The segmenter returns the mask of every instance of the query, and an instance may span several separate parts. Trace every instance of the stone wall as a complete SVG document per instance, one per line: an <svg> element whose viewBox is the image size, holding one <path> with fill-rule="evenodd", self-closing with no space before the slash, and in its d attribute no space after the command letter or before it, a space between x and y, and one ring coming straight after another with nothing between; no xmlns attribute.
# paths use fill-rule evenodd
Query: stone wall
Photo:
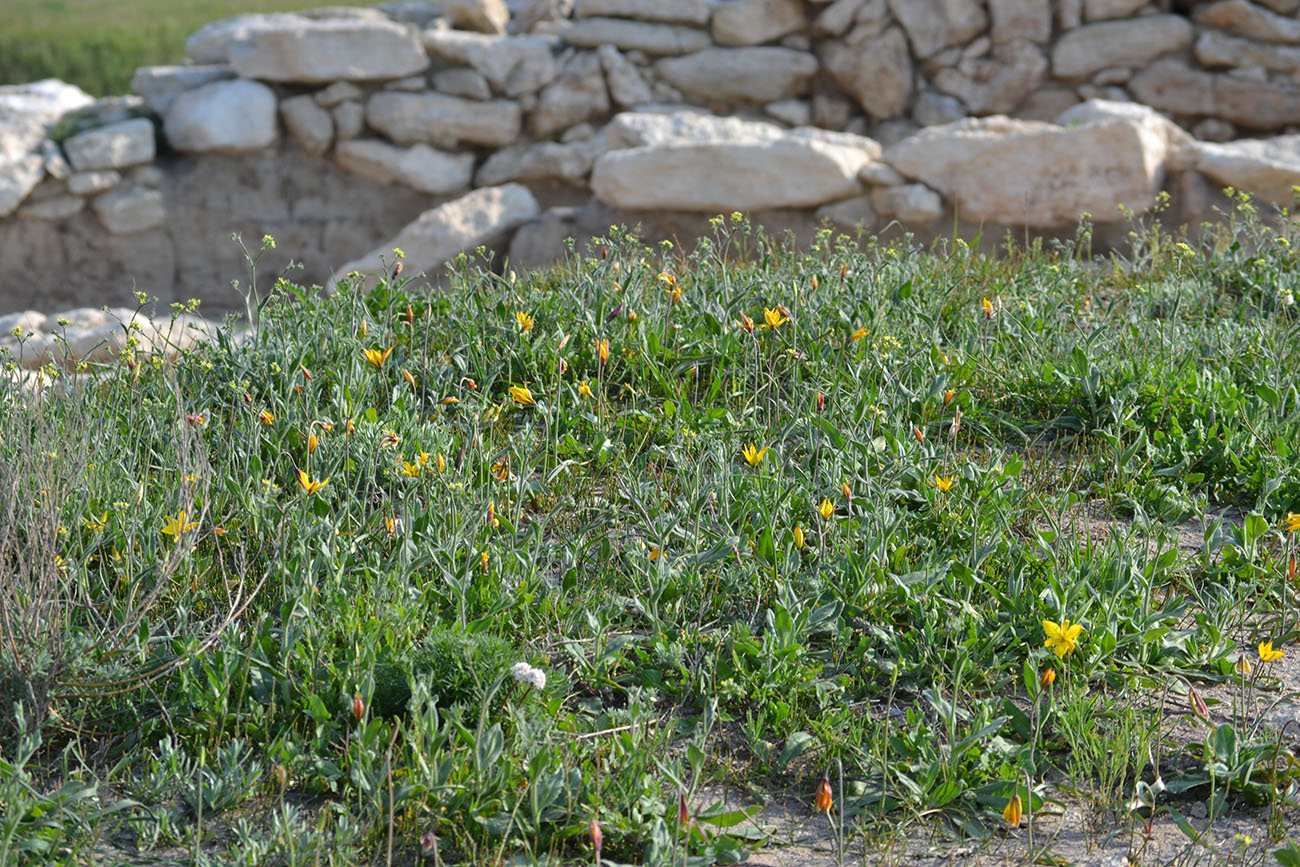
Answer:
<svg viewBox="0 0 1300 867"><path fill-rule="evenodd" d="M326 285L343 272L376 270L392 246L403 246L409 268L431 272L458 251L486 243L523 265L559 256L564 235L591 236L615 221L644 224L650 236L696 235L713 213L743 210L806 235L821 220L845 228L951 231L954 219L973 229L1068 230L1085 210L1103 227L1120 219L1117 205L1142 212L1169 188L1185 221L1206 217L1217 188L1230 184L1272 202L1289 202L1300 173L1300 0L812 0L517 0L401 0L372 7L239 17L206 25L188 39L185 65L138 69L132 95L96 101L60 81L0 89L0 310L122 303L139 289L166 301L197 297L217 306L238 306L229 281L246 276L234 231L253 247L267 233L278 241L260 267L264 275L301 262L296 281Z"/></svg>

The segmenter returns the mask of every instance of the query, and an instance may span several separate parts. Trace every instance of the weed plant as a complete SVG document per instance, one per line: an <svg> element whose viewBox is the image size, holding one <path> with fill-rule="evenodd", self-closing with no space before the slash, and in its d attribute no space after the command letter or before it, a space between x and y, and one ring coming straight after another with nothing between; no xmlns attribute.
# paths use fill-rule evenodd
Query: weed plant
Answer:
<svg viewBox="0 0 1300 867"><path fill-rule="evenodd" d="M1244 802L1285 806L1295 798L1294 759L1285 735L1264 725L1257 696L1278 697L1266 657L1294 642L1300 335L1292 302L1298 261L1289 238L1242 216L1195 244L1135 227L1133 257L1087 258L1088 223L1073 242L986 255L957 240L930 249L822 234L803 252L730 215L693 251L646 246L620 228L548 271L495 274L478 255L458 259L447 291L413 293L398 250L375 289L347 284L330 296L280 280L257 300L258 317L169 362L136 353L72 377L49 365L35 385L0 384L0 817L0 863L178 856L207 863L730 863L767 839L757 810L778 802L833 834L841 858L914 821L972 837L1032 834L1040 811L1077 797L1133 828L1203 797L1220 813ZM1239 701L1203 703L1220 684ZM1174 722L1205 735L1179 740Z"/></svg>

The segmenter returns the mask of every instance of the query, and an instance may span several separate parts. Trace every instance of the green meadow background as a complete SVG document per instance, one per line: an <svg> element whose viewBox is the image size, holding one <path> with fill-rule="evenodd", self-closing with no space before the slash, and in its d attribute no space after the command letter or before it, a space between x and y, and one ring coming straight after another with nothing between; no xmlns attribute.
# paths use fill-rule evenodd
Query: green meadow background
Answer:
<svg viewBox="0 0 1300 867"><path fill-rule="evenodd" d="M183 59L185 38L204 23L244 12L290 11L322 6L321 0L277 0L273 3L242 0L74 0L4 0L4 26L0 28L0 84L13 84L53 77L73 83L98 96L127 93L132 75L138 66L174 63Z"/></svg>

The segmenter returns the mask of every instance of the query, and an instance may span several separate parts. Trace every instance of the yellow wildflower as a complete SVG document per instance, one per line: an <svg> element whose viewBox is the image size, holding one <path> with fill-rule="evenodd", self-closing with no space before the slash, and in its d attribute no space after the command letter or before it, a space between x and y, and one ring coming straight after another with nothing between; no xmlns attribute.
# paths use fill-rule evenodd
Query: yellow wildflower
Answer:
<svg viewBox="0 0 1300 867"><path fill-rule="evenodd" d="M868 334L868 330L865 326L857 329L850 335L849 342L854 343L864 338Z"/></svg>
<svg viewBox="0 0 1300 867"><path fill-rule="evenodd" d="M180 536L197 526L197 522L186 522L187 515L185 511L179 511L176 517L169 515L164 516L164 523L161 529L162 533L173 537L179 541Z"/></svg>
<svg viewBox="0 0 1300 867"><path fill-rule="evenodd" d="M818 507L818 511L823 519L829 521L833 515L835 507L834 506L829 499L824 498Z"/></svg>
<svg viewBox="0 0 1300 867"><path fill-rule="evenodd" d="M372 348L363 350L363 356L366 362L377 369L381 369L386 362L389 356L395 347L391 347L386 350L381 350Z"/></svg>
<svg viewBox="0 0 1300 867"><path fill-rule="evenodd" d="M297 476L299 485L308 496L314 495L328 483L329 479L319 480L311 480L307 473L302 470L298 470Z"/></svg>
<svg viewBox="0 0 1300 867"><path fill-rule="evenodd" d="M761 449L756 448L752 443L747 443L742 450L742 456L751 467L757 468L762 460L768 449L765 447Z"/></svg>
<svg viewBox="0 0 1300 867"><path fill-rule="evenodd" d="M775 329L789 320L788 317L784 316L780 308L774 309L764 307L764 326L770 328Z"/></svg>
<svg viewBox="0 0 1300 867"><path fill-rule="evenodd" d="M1258 647L1259 657L1262 662L1267 663L1276 661L1284 656L1284 652L1279 649L1274 649L1271 641L1259 643Z"/></svg>
<svg viewBox="0 0 1300 867"><path fill-rule="evenodd" d="M520 333L524 333L529 331L534 327L535 321L527 312L521 311L517 311L515 316Z"/></svg>
<svg viewBox="0 0 1300 867"><path fill-rule="evenodd" d="M1010 827L1015 828L1019 826L1022 818L1022 803L1019 795L1017 794L1008 802L1003 811L1003 817L1006 823Z"/></svg>
<svg viewBox="0 0 1300 867"><path fill-rule="evenodd" d="M515 403L524 406L534 405L535 399L527 387L511 385L509 389L509 392Z"/></svg>
<svg viewBox="0 0 1300 867"><path fill-rule="evenodd" d="M578 392L580 396L588 398L593 398L593 393L587 381L583 381L578 387Z"/></svg>
<svg viewBox="0 0 1300 867"><path fill-rule="evenodd" d="M941 492L946 493L950 491L955 484L955 475L951 475L944 477L936 473L933 479L928 483L933 487L937 488Z"/></svg>
<svg viewBox="0 0 1300 867"><path fill-rule="evenodd" d="M1082 631L1081 624L1072 624L1066 619L1059 624L1049 620L1043 620L1042 624L1046 637L1044 646L1052 649L1060 659L1077 649L1079 637Z"/></svg>

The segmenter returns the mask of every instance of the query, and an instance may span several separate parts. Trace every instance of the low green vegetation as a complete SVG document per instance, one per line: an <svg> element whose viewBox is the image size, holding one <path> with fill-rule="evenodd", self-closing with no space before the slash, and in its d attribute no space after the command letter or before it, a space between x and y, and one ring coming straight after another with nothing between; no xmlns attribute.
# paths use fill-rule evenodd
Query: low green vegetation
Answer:
<svg viewBox="0 0 1300 867"><path fill-rule="evenodd" d="M0 863L170 857L206 863L733 863L766 841L751 813L778 801L853 861L919 821L957 836L1024 835L1041 812L1067 800L1126 830L1206 800L1212 820L1246 804L1280 809L1296 796L1295 756L1258 707L1278 689L1276 650L1293 653L1300 410L1295 248L1239 202L1233 220L1195 244L1135 225L1127 255L1088 259L1089 225L1071 242L986 255L960 240L925 249L822 235L809 251L775 242L733 214L693 251L646 245L619 229L549 272L493 274L477 257L461 257L444 292L412 293L395 251L387 279L326 297L280 279L266 297L244 284L254 321L171 362L129 353L76 388L51 367L46 390L0 385Z"/></svg>
<svg viewBox="0 0 1300 867"><path fill-rule="evenodd" d="M204 24L239 13L285 11L320 7L314 0L277 0L268 3L255 0L198 0L189 3L167 0L5 0L4 25L0 30L0 84L16 84L53 77L78 85L96 97L128 93L132 75L138 66L178 63L184 58L185 38ZM364 1L353 5L371 5Z"/></svg>

